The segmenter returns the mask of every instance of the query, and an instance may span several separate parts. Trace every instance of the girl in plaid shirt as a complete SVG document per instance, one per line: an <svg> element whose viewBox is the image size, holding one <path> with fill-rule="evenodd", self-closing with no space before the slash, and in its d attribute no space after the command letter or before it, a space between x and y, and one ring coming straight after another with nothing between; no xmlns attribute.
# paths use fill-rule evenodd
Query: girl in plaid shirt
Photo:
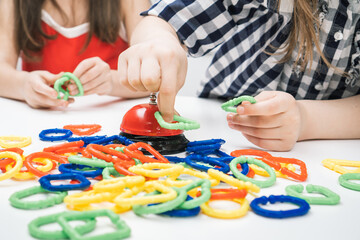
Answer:
<svg viewBox="0 0 360 240"><path fill-rule="evenodd" d="M186 52L193 56L202 56L218 46L216 53L207 71L199 96L228 99L242 95L253 95L258 102L254 104L244 103L237 107L237 114L228 113L227 120L230 128L240 131L251 142L263 148L281 151L290 150L297 141L312 139L346 139L360 138L360 2L356 0L203 0L161 0L145 13L145 17L135 31L131 43L132 47L120 55L118 66L121 82L133 90L159 92L159 106L165 120L171 121L174 113L175 96L184 83L187 69Z"/></svg>

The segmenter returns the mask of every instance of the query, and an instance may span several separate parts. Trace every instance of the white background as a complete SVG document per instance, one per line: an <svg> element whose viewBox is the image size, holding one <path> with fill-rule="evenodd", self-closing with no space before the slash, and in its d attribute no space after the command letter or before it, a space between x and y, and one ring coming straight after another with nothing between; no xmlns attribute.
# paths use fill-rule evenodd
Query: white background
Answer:
<svg viewBox="0 0 360 240"><path fill-rule="evenodd" d="M196 217L187 219L163 217L154 215L142 217L137 216L131 212L121 214L121 218L129 225L132 231L130 239L228 239L232 238L241 239L360 239L359 226L360 206L360 192L352 191L341 187L338 183L338 174L322 166L321 161L327 158L332 158L354 160L360 160L360 140L330 140L326 141L310 141L297 143L292 151L271 153L276 156L300 158L307 164L309 176L305 184L312 184L321 185L329 188L341 196L341 203L336 206L311 206L311 210L306 216L282 220L265 218L257 215L250 211L245 217L233 220L224 220L212 218L202 214ZM39 141L38 135L41 130L49 128L61 127L67 124L99 123L103 128L99 134L113 135L119 133L119 128L123 115L134 105L147 102L147 99L143 99L124 101L111 97L88 96L76 98L76 102L68 110L34 110L21 102L0 98L0 107L2 115L0 125L0 135L11 135L32 136L33 144L23 149L26 155L36 151L40 151L45 147L53 144ZM177 97L176 108L182 116L199 121L202 127L198 130L185 132L186 137L191 141L215 138L222 138L226 140L222 150L228 153L236 149L255 148L240 134L228 128L226 124L226 113L219 108L221 103L215 100L208 100L191 97ZM38 184L35 180L25 182L9 180L0 182L0 223L1 239L31 239L27 229L27 224L36 217L67 210L64 204L41 210L22 210L11 207L8 201L9 196L15 192ZM275 185L269 188L260 190L259 196L274 194L285 194L285 186L296 183L288 180L278 179ZM224 207L234 207L232 204L228 205L220 204ZM288 209L289 205L284 204L282 209ZM281 209L278 205L271 209ZM249 195L248 200L253 200Z"/></svg>

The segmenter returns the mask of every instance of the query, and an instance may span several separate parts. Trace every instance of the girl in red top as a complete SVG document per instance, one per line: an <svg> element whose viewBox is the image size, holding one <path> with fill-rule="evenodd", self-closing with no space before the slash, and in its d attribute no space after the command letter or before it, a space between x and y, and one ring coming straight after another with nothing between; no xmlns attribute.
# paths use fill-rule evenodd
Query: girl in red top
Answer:
<svg viewBox="0 0 360 240"><path fill-rule="evenodd" d="M144 96L144 93L133 92L119 83L116 70L118 57L121 52L128 48L128 41L131 37L133 30L141 18L138 13L150 7L150 0L15 0L0 1L0 96L26 101L32 107L36 108L65 107L74 100L65 101L57 99L57 92L51 87L63 72L73 72L80 80L83 85L85 95L94 94L104 94L128 98ZM70 85L68 88L73 96L77 92L76 86ZM15 68L20 56L22 60L21 72Z"/></svg>

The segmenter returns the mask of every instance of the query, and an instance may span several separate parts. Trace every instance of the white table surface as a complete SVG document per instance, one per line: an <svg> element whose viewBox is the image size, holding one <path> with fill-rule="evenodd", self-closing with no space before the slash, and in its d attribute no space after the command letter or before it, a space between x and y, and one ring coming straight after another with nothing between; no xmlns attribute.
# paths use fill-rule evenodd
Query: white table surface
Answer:
<svg viewBox="0 0 360 240"><path fill-rule="evenodd" d="M130 227L132 232L130 239L180 239L314 239L360 239L359 225L360 207L360 192L353 191L341 187L338 183L339 174L332 171L322 166L321 161L326 158L332 158L354 160L360 160L360 140L326 140L322 141L309 141L297 143L292 151L271 153L276 156L293 157L305 161L308 171L308 178L305 184L313 184L325 186L342 196L340 205L330 206L312 205L308 214L302 217L278 220L261 217L249 211L245 217L233 220L223 220L209 217L203 214L190 218L171 218L151 215L142 217L136 216L132 211L120 215ZM39 141L38 135L41 130L51 128L60 128L67 124L75 124L96 123L102 125L102 130L99 134L113 135L119 133L119 128L123 115L134 105L148 102L148 99L129 100L125 101L110 97L89 96L77 98L75 103L65 110L36 110L21 102L0 98L1 118L0 123L0 136L9 135L31 136L33 144L24 148L26 155L36 151L40 151L45 147L53 144ZM176 109L182 116L199 121L202 127L198 130L189 131L184 134L190 141L214 138L222 138L227 141L223 146L222 150L228 153L237 149L256 148L239 133L228 128L226 122L226 114L220 107L221 103L215 100L208 100L191 97L178 97L176 101ZM36 180L24 181L5 180L0 183L0 225L1 239L32 239L27 230L28 223L37 217L66 210L65 204L58 205L53 207L40 210L22 210L11 207L8 201L9 196L15 192L38 184ZM261 190L259 196L274 194L285 194L285 186L297 183L279 178L274 186ZM219 204L226 207L234 207L231 205ZM268 209L279 209L278 205ZM281 207L288 209L286 204Z"/></svg>

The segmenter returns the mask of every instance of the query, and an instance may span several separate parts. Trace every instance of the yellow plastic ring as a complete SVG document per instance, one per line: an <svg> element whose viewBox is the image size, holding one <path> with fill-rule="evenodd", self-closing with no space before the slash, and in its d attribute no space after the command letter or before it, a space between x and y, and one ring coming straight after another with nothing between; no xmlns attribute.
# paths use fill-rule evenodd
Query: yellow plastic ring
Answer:
<svg viewBox="0 0 360 240"><path fill-rule="evenodd" d="M171 188L157 182L153 181L148 181L150 182L146 182L142 188L138 188L135 192L135 187L130 190L127 190L119 195L114 199L114 201L118 206L123 207L131 206L139 204L139 205L143 205L155 203L159 203L169 201L174 199L178 196L175 190ZM138 193L143 190L151 190L149 191L156 190L162 193L161 194L146 196L142 196L132 197L138 194Z"/></svg>
<svg viewBox="0 0 360 240"><path fill-rule="evenodd" d="M19 172L23 164L23 161L22 156L14 152L6 151L2 152L0 152L0 159L3 158L10 158L15 160L15 165L13 168L6 172L2 174L0 174L0 181L11 178L12 177L17 173Z"/></svg>
<svg viewBox="0 0 360 240"><path fill-rule="evenodd" d="M254 164L250 164L249 166L255 173L255 174L266 177L270 177L269 176L268 172L267 172L262 168ZM280 163L281 167L285 167L291 171L295 172L296 170L295 166L292 164ZM286 175L284 174L279 171L275 171L276 177L287 179L291 179Z"/></svg>
<svg viewBox="0 0 360 240"><path fill-rule="evenodd" d="M126 177L122 177L110 179L106 179L94 184L93 189L94 191L99 192L121 192L123 191L125 187L130 188L132 188L136 186L140 186L144 185L146 179L142 176L128 176Z"/></svg>
<svg viewBox="0 0 360 240"><path fill-rule="evenodd" d="M209 206L209 203L217 200L211 200L205 203L204 203L200 206L203 213L211 217L225 219L231 219L243 217L248 212L249 208L249 203L247 199L233 199L225 201L232 201L240 204L241 205L239 209L231 210L229 210L215 209Z"/></svg>
<svg viewBox="0 0 360 240"><path fill-rule="evenodd" d="M147 164L137 165L131 166L128 170L136 174L138 174L146 177L155 178L163 177L168 176L177 177L180 175L184 168L183 166L177 164L161 163L145 163ZM161 169L159 170L153 170L155 169Z"/></svg>
<svg viewBox="0 0 360 240"><path fill-rule="evenodd" d="M341 174L350 173L360 173L360 161L343 160L337 159L324 159L322 162L323 165L327 168ZM349 169L342 166L353 167L358 167L355 169Z"/></svg>
<svg viewBox="0 0 360 240"><path fill-rule="evenodd" d="M15 136L0 136L0 146L4 148L12 148L16 147L20 148L25 147L31 144L31 137Z"/></svg>
<svg viewBox="0 0 360 240"><path fill-rule="evenodd" d="M238 188L239 189L246 189L249 191L257 193L260 192L260 188L254 184L249 182L245 182L243 181L230 176L220 171L213 169L209 169L208 172L209 176L216 179L220 181L222 181L230 185Z"/></svg>
<svg viewBox="0 0 360 240"><path fill-rule="evenodd" d="M206 179L210 180L212 188L213 187L219 185L220 181L216 179L210 177L207 173L191 169L185 167L181 173L181 174L185 174L202 179ZM182 187L191 183L194 180L176 180L176 178L172 177L170 177L165 180L166 185L169 186Z"/></svg>

